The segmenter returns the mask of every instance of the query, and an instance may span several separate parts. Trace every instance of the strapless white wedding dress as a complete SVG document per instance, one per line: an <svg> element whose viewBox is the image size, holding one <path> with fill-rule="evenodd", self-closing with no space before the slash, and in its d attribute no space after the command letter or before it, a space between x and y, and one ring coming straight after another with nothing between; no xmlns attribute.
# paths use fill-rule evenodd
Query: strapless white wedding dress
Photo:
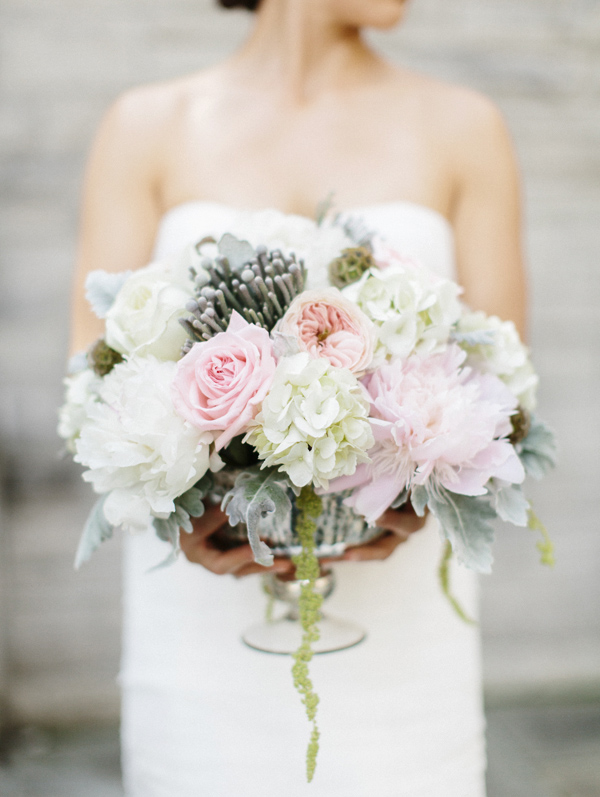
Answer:
<svg viewBox="0 0 600 797"><path fill-rule="evenodd" d="M320 699L319 718L321 745L314 782L305 784L304 758L310 728L292 682L290 657L260 653L242 644L241 631L264 618L265 599L258 576L240 579L216 576L182 558L173 566L150 574L146 571L164 557L164 545L149 534L126 539L124 650L121 677L123 696L123 763L126 797L483 797L485 758L478 630L461 622L443 598L436 576L442 545L433 520L384 562L342 563L336 566L337 588L327 603L328 612L360 623L369 631L366 640L352 649L314 657L310 670ZM353 210L397 249L445 276L455 275L451 226L440 214L421 206L399 201ZM179 205L163 217L155 248L156 258L172 255L204 231L223 232L237 211L224 205L199 201ZM453 567L453 588L470 614L477 615L476 577L464 568Z"/></svg>

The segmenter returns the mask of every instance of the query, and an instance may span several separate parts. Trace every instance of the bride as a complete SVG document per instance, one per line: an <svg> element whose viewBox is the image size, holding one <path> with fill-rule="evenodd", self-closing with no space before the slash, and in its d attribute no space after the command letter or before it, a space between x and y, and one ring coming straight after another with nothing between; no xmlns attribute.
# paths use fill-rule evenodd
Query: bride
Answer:
<svg viewBox="0 0 600 797"><path fill-rule="evenodd" d="M103 330L83 301L86 274L93 269L127 271L174 252L207 231L222 232L241 214L268 208L313 218L317 204L333 190L336 207L382 233L396 249L461 282L469 305L514 321L523 334L525 321L525 287L522 266L518 177L510 140L501 116L489 100L468 89L448 84L391 65L365 45L362 28L391 28L402 19L407 0L259 0L221 0L224 6L243 5L256 12L254 29L236 55L207 71L126 92L108 111L98 133L87 169L73 309L73 351L87 347ZM484 754L478 631L461 623L446 605L434 575L441 547L435 523L390 510L377 524L388 531L374 542L350 549L335 566L339 585L329 605L368 628L368 640L355 648L313 660L314 682L320 694L321 755L314 782L307 786L302 771L308 729L291 685L288 659L247 650L239 641L242 628L259 619L263 606L259 580L251 575L265 569L253 563L249 545L222 553L212 542L226 517L214 506L181 541L185 555L172 567L150 575L145 571L163 555L150 535L126 540L124 653L121 680L123 691L123 762L127 797L249 797L280 794L336 797L484 797ZM456 592L472 614L477 612L477 590L473 574L460 568L454 574ZM276 559L273 569L289 574L290 562Z"/></svg>

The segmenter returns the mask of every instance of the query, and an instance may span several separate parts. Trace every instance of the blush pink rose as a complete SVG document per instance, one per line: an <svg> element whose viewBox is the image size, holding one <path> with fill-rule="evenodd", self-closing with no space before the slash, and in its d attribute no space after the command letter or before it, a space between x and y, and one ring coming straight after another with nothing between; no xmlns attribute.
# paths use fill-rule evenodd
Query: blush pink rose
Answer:
<svg viewBox="0 0 600 797"><path fill-rule="evenodd" d="M219 333L206 342L199 342L179 361L172 387L172 398L176 411L199 430L222 432L215 439L216 450L223 448L236 436L246 432L250 422L258 412L272 382L276 364L269 335L265 329L246 322L238 313L233 312L226 332Z"/></svg>
<svg viewBox="0 0 600 797"><path fill-rule="evenodd" d="M344 296L335 288L320 290L307 290L296 297L280 322L279 331L284 334L295 336L301 348L315 358L322 357L327 359L333 366L346 368L358 376L363 375L373 361L376 339L375 329L372 322L360 308Z"/></svg>

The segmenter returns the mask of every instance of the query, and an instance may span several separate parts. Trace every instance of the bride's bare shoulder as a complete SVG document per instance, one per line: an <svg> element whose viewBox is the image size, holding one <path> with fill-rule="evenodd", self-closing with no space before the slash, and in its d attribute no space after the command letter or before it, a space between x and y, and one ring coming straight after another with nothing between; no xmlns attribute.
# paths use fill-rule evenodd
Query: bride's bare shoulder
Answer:
<svg viewBox="0 0 600 797"><path fill-rule="evenodd" d="M495 103L487 96L474 89L411 71L398 70L396 74L396 84L399 92L404 91L411 98L421 117L427 120L427 125L433 135L444 139L448 145L468 152L474 144L479 145L482 139L489 140L506 138L506 124L502 113Z"/></svg>
<svg viewBox="0 0 600 797"><path fill-rule="evenodd" d="M124 142L130 139L138 145L160 143L188 108L192 97L196 103L204 101L208 102L215 92L218 76L217 70L206 70L193 74L175 79L146 84L129 89L120 94L108 109L102 121L101 128L107 128Z"/></svg>

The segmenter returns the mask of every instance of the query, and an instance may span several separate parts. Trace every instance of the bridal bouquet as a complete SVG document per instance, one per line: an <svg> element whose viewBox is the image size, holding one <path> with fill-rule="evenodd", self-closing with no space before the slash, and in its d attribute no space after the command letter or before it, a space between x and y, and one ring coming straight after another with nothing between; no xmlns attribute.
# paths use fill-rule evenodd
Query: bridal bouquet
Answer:
<svg viewBox="0 0 600 797"><path fill-rule="evenodd" d="M225 471L232 474L222 502L233 526L244 523L257 563L271 565L278 528L293 526L302 548L295 560L303 588L304 645L296 656L295 676L312 721L317 703L305 670L319 608L310 589L320 571L314 553L316 521L332 498L361 526L373 528L386 509L410 504L420 516L428 509L437 519L446 544L445 565L453 550L461 563L482 573L490 571L494 517L545 531L521 490L526 473L540 478L554 461L553 436L534 413L537 377L513 324L466 308L460 301L460 287L398 254L354 220L313 221L272 211L242 216L235 228L217 237L202 237L177 257L120 275L93 271L87 282L88 300L105 323L105 336L72 363L58 429L76 460L87 468L83 476L101 496L86 525L76 558L79 565L117 526L136 533L151 526L170 546L169 562L178 554L180 529L187 533ZM540 545L545 560L552 558L547 535ZM315 724L312 742L312 769L318 734ZM442 569L442 584L447 586L447 570Z"/></svg>

